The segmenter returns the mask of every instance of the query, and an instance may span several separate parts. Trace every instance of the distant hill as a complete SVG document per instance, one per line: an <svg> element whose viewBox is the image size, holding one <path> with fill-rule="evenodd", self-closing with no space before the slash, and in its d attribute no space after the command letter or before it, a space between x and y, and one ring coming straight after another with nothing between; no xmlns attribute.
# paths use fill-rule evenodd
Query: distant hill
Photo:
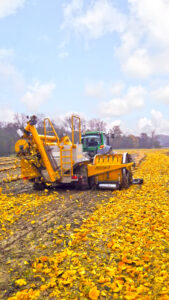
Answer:
<svg viewBox="0 0 169 300"><path fill-rule="evenodd" d="M169 147L169 135L165 135L161 134L156 136L158 137L157 138L160 143L161 146L164 147Z"/></svg>

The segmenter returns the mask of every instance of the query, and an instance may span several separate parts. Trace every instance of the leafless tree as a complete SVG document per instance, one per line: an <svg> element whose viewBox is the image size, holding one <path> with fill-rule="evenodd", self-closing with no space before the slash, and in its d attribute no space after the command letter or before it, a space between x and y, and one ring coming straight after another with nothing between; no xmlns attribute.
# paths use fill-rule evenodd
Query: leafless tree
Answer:
<svg viewBox="0 0 169 300"><path fill-rule="evenodd" d="M107 126L106 122L103 121L99 119L91 119L90 121L89 119L88 125L88 129L91 131L101 131L105 132L106 130L106 124Z"/></svg>
<svg viewBox="0 0 169 300"><path fill-rule="evenodd" d="M28 120L27 116L23 113L16 113L14 116L14 122L17 126L19 128L23 128L25 127Z"/></svg>

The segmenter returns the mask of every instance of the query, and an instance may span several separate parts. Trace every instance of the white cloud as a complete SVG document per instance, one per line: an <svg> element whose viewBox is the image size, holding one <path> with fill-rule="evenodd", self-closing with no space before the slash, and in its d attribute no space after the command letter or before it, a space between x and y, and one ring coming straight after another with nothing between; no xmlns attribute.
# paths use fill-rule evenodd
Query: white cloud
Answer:
<svg viewBox="0 0 169 300"><path fill-rule="evenodd" d="M138 49L131 55L130 55L124 63L122 67L123 71L132 77L139 78L143 79L149 77L153 72L153 65L150 58L149 58L146 50L144 49Z"/></svg>
<svg viewBox="0 0 169 300"><path fill-rule="evenodd" d="M62 121L66 118L70 118L73 116L71 115L78 116L82 119L87 119L87 117L83 112L69 111L70 112L62 113L61 113L59 117L61 121L62 119Z"/></svg>
<svg viewBox="0 0 169 300"><path fill-rule="evenodd" d="M1 48L0 51L0 60L6 60L7 58L8 62L12 57L13 59L14 53L13 49L11 49Z"/></svg>
<svg viewBox="0 0 169 300"><path fill-rule="evenodd" d="M74 15L75 15L81 12L83 7L83 2L85 1L81 0L71 0L69 3L64 5L64 12L65 22L69 21L70 19L74 17ZM66 26L66 23L65 24Z"/></svg>
<svg viewBox="0 0 169 300"><path fill-rule="evenodd" d="M8 63L6 63L0 62L0 78L4 80L11 78L14 80L16 75L17 78L18 77L16 69L12 64Z"/></svg>
<svg viewBox="0 0 169 300"><path fill-rule="evenodd" d="M169 19L168 17L169 13L169 2L165 0L144 0L140 1L134 0L129 0L129 9L128 22L126 29L123 33L119 35L121 41L121 45L116 49L116 53L120 61L122 69L127 75L137 78L143 79L148 78L152 75L169 74L169 41L168 37Z"/></svg>
<svg viewBox="0 0 169 300"><path fill-rule="evenodd" d="M119 59L122 71L128 76L139 79L146 79L154 75L165 74L169 74L169 41L168 37L169 19L169 4L168 0L144 0L140 1L136 0L128 0L128 13L122 13L116 4L117 0L113 1L107 0L92 0L88 1L80 0L71 0L64 7L64 22L62 27L79 34L87 39L97 39L108 34L117 33L120 41L120 45L116 49L115 53Z"/></svg>
<svg viewBox="0 0 169 300"><path fill-rule="evenodd" d="M29 85L28 90L24 96L22 97L21 102L25 104L30 111L34 112L45 102L49 100L52 95L52 93L55 88L55 84L53 83L49 83L41 85L37 82L32 86L30 86Z"/></svg>
<svg viewBox="0 0 169 300"><path fill-rule="evenodd" d="M169 120L165 119L160 111L152 110L151 113L151 119L146 118L142 118L139 120L137 125L139 133L144 132L148 133L146 134L151 134L151 132L155 130L155 133L158 134L169 134Z"/></svg>
<svg viewBox="0 0 169 300"><path fill-rule="evenodd" d="M14 114L15 114L12 110L8 108L3 108L3 106L0 110L0 122L6 122L10 123L8 122L13 122L14 120Z"/></svg>
<svg viewBox="0 0 169 300"><path fill-rule="evenodd" d="M131 11L133 16L135 16L142 25L144 31L146 32L148 39L150 39L150 42L154 42L158 47L169 45L168 33L169 23L169 17L168 19L169 11L169 2L165 0L144 0L140 1L136 0L128 0L131 5Z"/></svg>
<svg viewBox="0 0 169 300"><path fill-rule="evenodd" d="M0 0L0 18L3 18L9 15L16 13L16 11L17 9L22 7L26 1L27 0Z"/></svg>
<svg viewBox="0 0 169 300"><path fill-rule="evenodd" d="M86 84L85 91L85 92L87 96L99 99L101 99L105 98L106 94L106 84L102 81L100 81L96 83L90 83Z"/></svg>
<svg viewBox="0 0 169 300"><path fill-rule="evenodd" d="M138 127L138 132L140 133L144 132L148 134L150 134L153 130L152 120L149 119L145 117L139 119L137 127Z"/></svg>
<svg viewBox="0 0 169 300"><path fill-rule="evenodd" d="M125 87L124 83L120 82L115 82L117 83L113 83L110 87L109 90L110 88L110 92L112 96L117 95L118 95L123 91Z"/></svg>
<svg viewBox="0 0 169 300"><path fill-rule="evenodd" d="M169 83L168 85L162 86L159 88L153 91L152 92L151 94L153 98L154 98L159 101L163 102L167 104L169 104Z"/></svg>
<svg viewBox="0 0 169 300"><path fill-rule="evenodd" d="M83 35L88 38L92 38L96 39L108 33L111 33L116 31L121 32L125 30L126 20L125 16L116 9L109 0L103 0L91 1L90 5L88 5L87 9L83 9L84 1L73 0L64 7L64 23L62 27L63 28L73 29L76 33L84 34Z"/></svg>
<svg viewBox="0 0 169 300"><path fill-rule="evenodd" d="M100 113L103 117L107 117L118 116L124 115L130 113L132 110L141 108L144 104L144 98L146 94L146 90L141 86L136 86L134 87L130 87L125 94L120 97L113 98L112 100L103 102L99 104Z"/></svg>
<svg viewBox="0 0 169 300"><path fill-rule="evenodd" d="M146 94L146 90L140 85L138 86L134 86L130 87L126 90L123 82L107 83L103 81L99 81L101 82L93 83L89 83L86 85L85 92L87 96L101 100L103 101L99 103L99 114L103 117L108 118L114 116L118 116L125 115L132 111L132 110L141 108L144 104L144 99Z"/></svg>
<svg viewBox="0 0 169 300"><path fill-rule="evenodd" d="M124 125L123 124L121 120L115 120L111 122L108 122L107 125L107 129L108 131L114 127L115 126L119 126L120 128Z"/></svg>
<svg viewBox="0 0 169 300"><path fill-rule="evenodd" d="M136 48L139 43L140 35L140 31L136 32L135 31L135 26L138 24L132 24L130 29L129 27L128 29L128 25L126 31L120 35L121 44L122 45L118 47L115 52L117 56L121 59L125 59L126 58L130 55L133 50L134 52Z"/></svg>
<svg viewBox="0 0 169 300"><path fill-rule="evenodd" d="M24 79L21 73L17 70L12 61L14 56L14 52L13 49L9 49L1 48L0 51L0 87L3 88L7 87L9 90L9 87L14 89L16 93L17 92L22 92L24 87Z"/></svg>
<svg viewBox="0 0 169 300"><path fill-rule="evenodd" d="M103 81L98 81L100 82L87 83L85 88L85 92L87 96L99 99L111 98L109 97L114 96L120 95L125 86L123 82L119 82L111 83L112 82L107 83Z"/></svg>
<svg viewBox="0 0 169 300"><path fill-rule="evenodd" d="M57 47L58 51L58 56L60 59L64 59L69 56L69 53L67 49L67 43L68 43L66 39L64 40L59 44L58 45Z"/></svg>

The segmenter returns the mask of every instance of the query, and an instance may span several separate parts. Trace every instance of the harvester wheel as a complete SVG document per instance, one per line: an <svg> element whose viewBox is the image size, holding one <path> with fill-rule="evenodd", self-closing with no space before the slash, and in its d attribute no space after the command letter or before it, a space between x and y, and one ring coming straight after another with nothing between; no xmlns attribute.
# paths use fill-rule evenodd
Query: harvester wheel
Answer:
<svg viewBox="0 0 169 300"><path fill-rule="evenodd" d="M126 189L131 185L133 180L132 176L132 172L124 167L122 170L122 180L120 188L122 188ZM132 162L132 158L131 155L127 154L129 153L124 153L123 156L123 162L124 164Z"/></svg>
<svg viewBox="0 0 169 300"><path fill-rule="evenodd" d="M41 191L45 189L46 187L45 183L41 182L35 182L33 185L34 190L39 191Z"/></svg>
<svg viewBox="0 0 169 300"><path fill-rule="evenodd" d="M80 178L78 182L75 182L74 187L75 185L75 189L79 190L83 190L89 188L88 180L88 176L87 169L86 165L80 165L82 166L78 166L76 169L76 171L75 171L78 177L83 177L81 178Z"/></svg>
<svg viewBox="0 0 169 300"><path fill-rule="evenodd" d="M96 179L97 178L93 176L89 178L89 186L91 190L96 190L97 186Z"/></svg>
<svg viewBox="0 0 169 300"><path fill-rule="evenodd" d="M127 189L132 183L132 173L125 168L123 168L122 171L122 179L121 188Z"/></svg>

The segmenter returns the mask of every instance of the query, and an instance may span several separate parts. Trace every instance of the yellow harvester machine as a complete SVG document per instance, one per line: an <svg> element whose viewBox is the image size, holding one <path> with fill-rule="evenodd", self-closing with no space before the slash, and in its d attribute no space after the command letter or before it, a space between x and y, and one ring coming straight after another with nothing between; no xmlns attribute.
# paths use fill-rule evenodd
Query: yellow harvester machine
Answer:
<svg viewBox="0 0 169 300"><path fill-rule="evenodd" d="M32 116L28 122L25 128L21 139L16 142L15 150L21 160L21 170L22 178L34 182L34 188L40 188L49 185L67 184L75 186L78 189L89 188L93 189L97 188L115 189L126 188L133 182L132 177L132 167L134 163L128 153L119 154L115 153L102 154L97 154L94 158L90 158L82 151L81 136L81 123L80 118L76 116L72 116L72 140L67 136L59 138L49 118L44 119L44 134L40 135L37 131L36 126L37 120L36 116ZM79 123L79 141L75 144L74 120L76 119Z"/></svg>

